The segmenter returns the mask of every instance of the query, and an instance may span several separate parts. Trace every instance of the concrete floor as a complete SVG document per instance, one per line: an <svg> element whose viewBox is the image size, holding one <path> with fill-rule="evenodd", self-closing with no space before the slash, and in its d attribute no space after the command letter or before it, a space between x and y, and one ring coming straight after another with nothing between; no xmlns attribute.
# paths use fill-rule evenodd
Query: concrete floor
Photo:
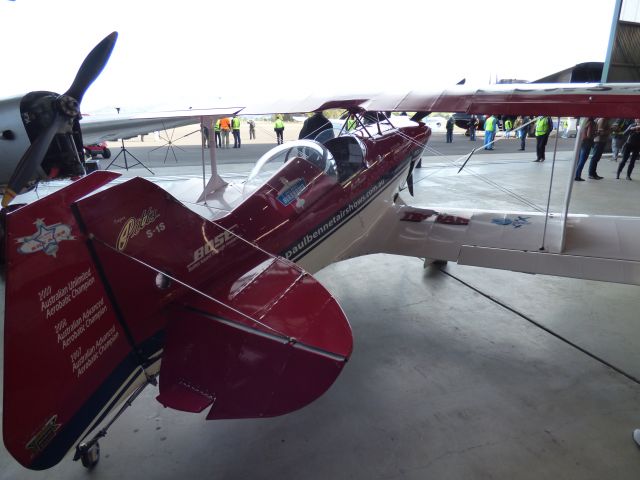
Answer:
<svg viewBox="0 0 640 480"><path fill-rule="evenodd" d="M203 417L164 409L156 401L153 387L144 393L101 442L102 459L91 474L68 458L46 473L23 470L5 451L0 452L0 478L5 479L163 479L186 478L237 479L516 479L637 479L640 471L640 452L631 439L631 431L640 421L640 355L640 326L636 309L639 287L488 270L451 264L425 269L420 259L377 254L332 265L315 275L338 298L353 326L355 345L353 356L334 386L322 398L294 414L272 419L206 422ZM416 174L416 202L425 205L474 206L482 208L534 208L545 204L551 163L531 163L531 148L524 154L511 153L509 144L501 144L492 154L475 156L468 170L457 176L450 162L458 156L426 157L423 170ZM592 207L602 213L635 214L640 183L612 180L608 158L598 172L608 178L598 182L582 182L573 202L578 212ZM570 152L564 152L556 167L567 173ZM450 155L452 151L435 137L432 146ZM557 185L566 188L566 174Z"/></svg>

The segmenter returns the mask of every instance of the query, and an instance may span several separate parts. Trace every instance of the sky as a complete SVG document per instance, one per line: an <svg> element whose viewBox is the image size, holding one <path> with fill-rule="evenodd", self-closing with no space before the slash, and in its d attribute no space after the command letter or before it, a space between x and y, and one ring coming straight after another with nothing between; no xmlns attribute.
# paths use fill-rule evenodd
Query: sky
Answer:
<svg viewBox="0 0 640 480"><path fill-rule="evenodd" d="M325 0L318 2L279 0L238 0L234 1L166 0L0 0L0 41L3 46L0 82L0 98L35 90L66 91L88 52L111 31L119 31L119 37L108 65L83 98L82 112L157 110L163 108L205 108L226 105L242 105L257 99L272 100L315 94L441 89L467 78L467 84L483 86L497 78L536 79L585 61L604 61L615 0L516 0L406 0L393 2L374 0Z"/></svg>

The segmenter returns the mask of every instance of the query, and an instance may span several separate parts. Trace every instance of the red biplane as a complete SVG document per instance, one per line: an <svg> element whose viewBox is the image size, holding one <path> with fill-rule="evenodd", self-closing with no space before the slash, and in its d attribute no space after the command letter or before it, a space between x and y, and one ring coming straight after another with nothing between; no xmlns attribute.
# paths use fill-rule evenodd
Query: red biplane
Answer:
<svg viewBox="0 0 640 480"><path fill-rule="evenodd" d="M313 111L341 107L357 116L358 126L352 131L279 145L259 159L251 175L242 186L227 185L215 177L199 202L184 204L157 184L141 178L119 181L115 173L96 171L30 204L5 209L6 299L4 361L4 445L23 466L41 470L55 465L72 448L88 467L97 461L98 439L105 435L107 419L147 384L159 382L158 402L178 410L197 413L209 408L207 419L279 416L305 406L325 392L339 375L352 352L352 335L346 316L334 298L310 275L335 261L371 253L386 252L531 272L640 283L640 247L622 241L616 249L593 233L606 224L637 231L639 219L533 214L523 217L517 212L438 211L405 205L398 189L412 182L412 172L431 134L421 119L430 111L516 114L533 112L550 115L637 117L640 110L639 85L522 85L473 90L457 87L445 92L310 99L294 107L278 107L279 111ZM68 92L60 97L47 93L29 94L23 110L4 131L27 132L13 136L30 144L8 183L5 204L37 176L39 168L75 175L77 168L60 168L81 160L82 144L78 121L80 97L105 64L116 38L112 33L89 55ZM385 115L390 111L418 112L411 118ZM541 235L550 234L545 249L539 249ZM527 228L505 228L518 221ZM203 116L228 112L202 111Z"/></svg>

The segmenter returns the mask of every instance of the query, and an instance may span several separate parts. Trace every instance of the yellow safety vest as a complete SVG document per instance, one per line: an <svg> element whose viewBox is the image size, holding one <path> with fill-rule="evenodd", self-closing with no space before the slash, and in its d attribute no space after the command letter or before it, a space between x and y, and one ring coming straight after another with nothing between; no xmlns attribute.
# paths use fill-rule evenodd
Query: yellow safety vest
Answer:
<svg viewBox="0 0 640 480"><path fill-rule="evenodd" d="M236 130L240 129L240 119L237 117L233 117L232 122L232 129Z"/></svg>
<svg viewBox="0 0 640 480"><path fill-rule="evenodd" d="M274 126L274 128L278 129L280 128L284 128L284 124L282 120L280 119L276 119Z"/></svg>
<svg viewBox="0 0 640 480"><path fill-rule="evenodd" d="M496 118L492 116L485 121L485 130L488 131L494 131L495 129L496 122Z"/></svg>
<svg viewBox="0 0 640 480"><path fill-rule="evenodd" d="M350 117L347 121L347 131L350 131L354 129L357 123L355 119Z"/></svg>
<svg viewBox="0 0 640 480"><path fill-rule="evenodd" d="M535 136L540 136L545 135L548 131L549 130L548 119L547 117L542 117L537 120L536 125L535 132Z"/></svg>
<svg viewBox="0 0 640 480"><path fill-rule="evenodd" d="M218 119L215 124L214 129L214 131L219 132L220 130L220 120Z"/></svg>

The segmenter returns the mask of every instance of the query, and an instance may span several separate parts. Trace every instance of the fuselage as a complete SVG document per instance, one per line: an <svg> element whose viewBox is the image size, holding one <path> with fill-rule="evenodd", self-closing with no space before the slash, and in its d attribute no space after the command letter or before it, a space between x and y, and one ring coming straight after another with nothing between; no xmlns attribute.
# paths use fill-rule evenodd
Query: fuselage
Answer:
<svg viewBox="0 0 640 480"><path fill-rule="evenodd" d="M371 238L370 233L385 213L400 185L405 182L410 168L421 156L431 131L426 125L404 120L402 126L392 127L382 123L380 133L374 125L367 126L371 138L361 127L349 142L349 136L336 138L325 143L337 162L337 174L327 174L300 158L289 161L268 181L218 222L225 228L232 228L241 237L269 252L296 262L311 274L336 261L369 253L375 250L375 238ZM358 147L363 153L358 166ZM347 154L351 154L351 165L340 165L349 161Z"/></svg>

